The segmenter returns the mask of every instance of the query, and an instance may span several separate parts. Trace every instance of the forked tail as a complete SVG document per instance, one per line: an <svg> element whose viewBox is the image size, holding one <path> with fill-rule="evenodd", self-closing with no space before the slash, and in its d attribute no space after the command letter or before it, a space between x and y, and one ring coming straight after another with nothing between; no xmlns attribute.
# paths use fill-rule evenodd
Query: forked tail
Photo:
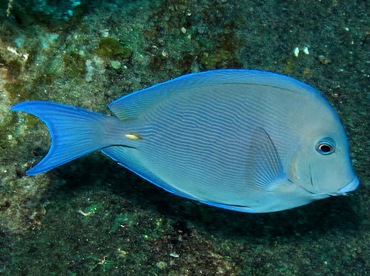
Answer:
<svg viewBox="0 0 370 276"><path fill-rule="evenodd" d="M111 125L117 125L118 119L80 108L61 104L43 101L30 101L20 103L15 105L10 109L13 111L23 111L35 115L45 122L49 130L51 138L51 145L48 154L34 167L27 171L27 175L36 175L47 171L66 163L93 151L106 147L112 144L112 140L109 136L109 129Z"/></svg>

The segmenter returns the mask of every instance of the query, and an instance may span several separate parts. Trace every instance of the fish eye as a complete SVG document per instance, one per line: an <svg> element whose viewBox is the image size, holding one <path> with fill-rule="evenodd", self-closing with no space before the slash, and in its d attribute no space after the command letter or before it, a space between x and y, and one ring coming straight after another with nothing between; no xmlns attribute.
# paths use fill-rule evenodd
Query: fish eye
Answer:
<svg viewBox="0 0 370 276"><path fill-rule="evenodd" d="M317 152L318 152L323 155L327 155L332 154L335 150L335 143L333 139L328 137L327 137L323 139L322 139L317 143L316 148Z"/></svg>

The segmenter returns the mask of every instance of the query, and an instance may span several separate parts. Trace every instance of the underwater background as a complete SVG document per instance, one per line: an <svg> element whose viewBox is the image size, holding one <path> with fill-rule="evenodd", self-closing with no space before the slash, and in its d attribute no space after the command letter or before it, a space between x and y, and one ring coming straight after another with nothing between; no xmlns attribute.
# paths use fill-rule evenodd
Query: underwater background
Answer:
<svg viewBox="0 0 370 276"><path fill-rule="evenodd" d="M370 105L369 57L370 35L369 1L313 0L294 1L204 0L103 1L73 0L1 0L0 5L0 275L370 275L370 141L369 137ZM171 195L121 167L98 151L37 177L26 177L25 171L40 160L49 150L49 138L46 126L35 117L8 111L11 106L20 101L42 99L78 106L108 114L107 104L126 94L184 74L219 68L244 68L271 71L288 75L305 82L320 90L337 111L348 134L354 169L361 182L359 189L344 197L330 198L288 211L265 214L238 213L208 206Z"/></svg>

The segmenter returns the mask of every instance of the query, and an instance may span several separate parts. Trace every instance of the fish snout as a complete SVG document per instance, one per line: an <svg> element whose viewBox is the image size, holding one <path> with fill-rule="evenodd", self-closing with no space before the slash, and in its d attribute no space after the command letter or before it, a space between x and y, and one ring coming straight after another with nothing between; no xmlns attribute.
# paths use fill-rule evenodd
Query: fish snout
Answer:
<svg viewBox="0 0 370 276"><path fill-rule="evenodd" d="M359 185L359 180L357 176L354 176L353 180L349 183L340 189L339 189L337 193L340 195L344 195L348 192L350 192L356 190Z"/></svg>

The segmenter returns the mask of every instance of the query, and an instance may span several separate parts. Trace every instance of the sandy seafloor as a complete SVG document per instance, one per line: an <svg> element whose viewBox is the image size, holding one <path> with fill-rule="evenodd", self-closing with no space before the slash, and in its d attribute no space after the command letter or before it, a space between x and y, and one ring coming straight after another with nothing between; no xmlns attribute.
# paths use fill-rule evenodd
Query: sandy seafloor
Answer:
<svg viewBox="0 0 370 276"><path fill-rule="evenodd" d="M83 1L80 5L75 1L46 1L12 1L11 7L3 0L0 7L0 275L370 275L370 222L369 123L370 117L369 60L370 40L369 1L312 0L302 1L192 0L168 1ZM303 81L319 89L337 111L348 133L354 169L361 180L359 189L345 197L330 198L300 208L269 214L253 214L233 212L207 206L171 195L150 184L99 153L94 153L37 177L27 177L24 172L43 157L49 148L49 133L42 122L29 115L10 112L9 107L15 103L31 99L44 99L83 107L108 114L107 104L125 94L183 74L217 68L249 68L283 73ZM297 58L293 53L296 47L301 49ZM309 54L303 53L306 46Z"/></svg>

